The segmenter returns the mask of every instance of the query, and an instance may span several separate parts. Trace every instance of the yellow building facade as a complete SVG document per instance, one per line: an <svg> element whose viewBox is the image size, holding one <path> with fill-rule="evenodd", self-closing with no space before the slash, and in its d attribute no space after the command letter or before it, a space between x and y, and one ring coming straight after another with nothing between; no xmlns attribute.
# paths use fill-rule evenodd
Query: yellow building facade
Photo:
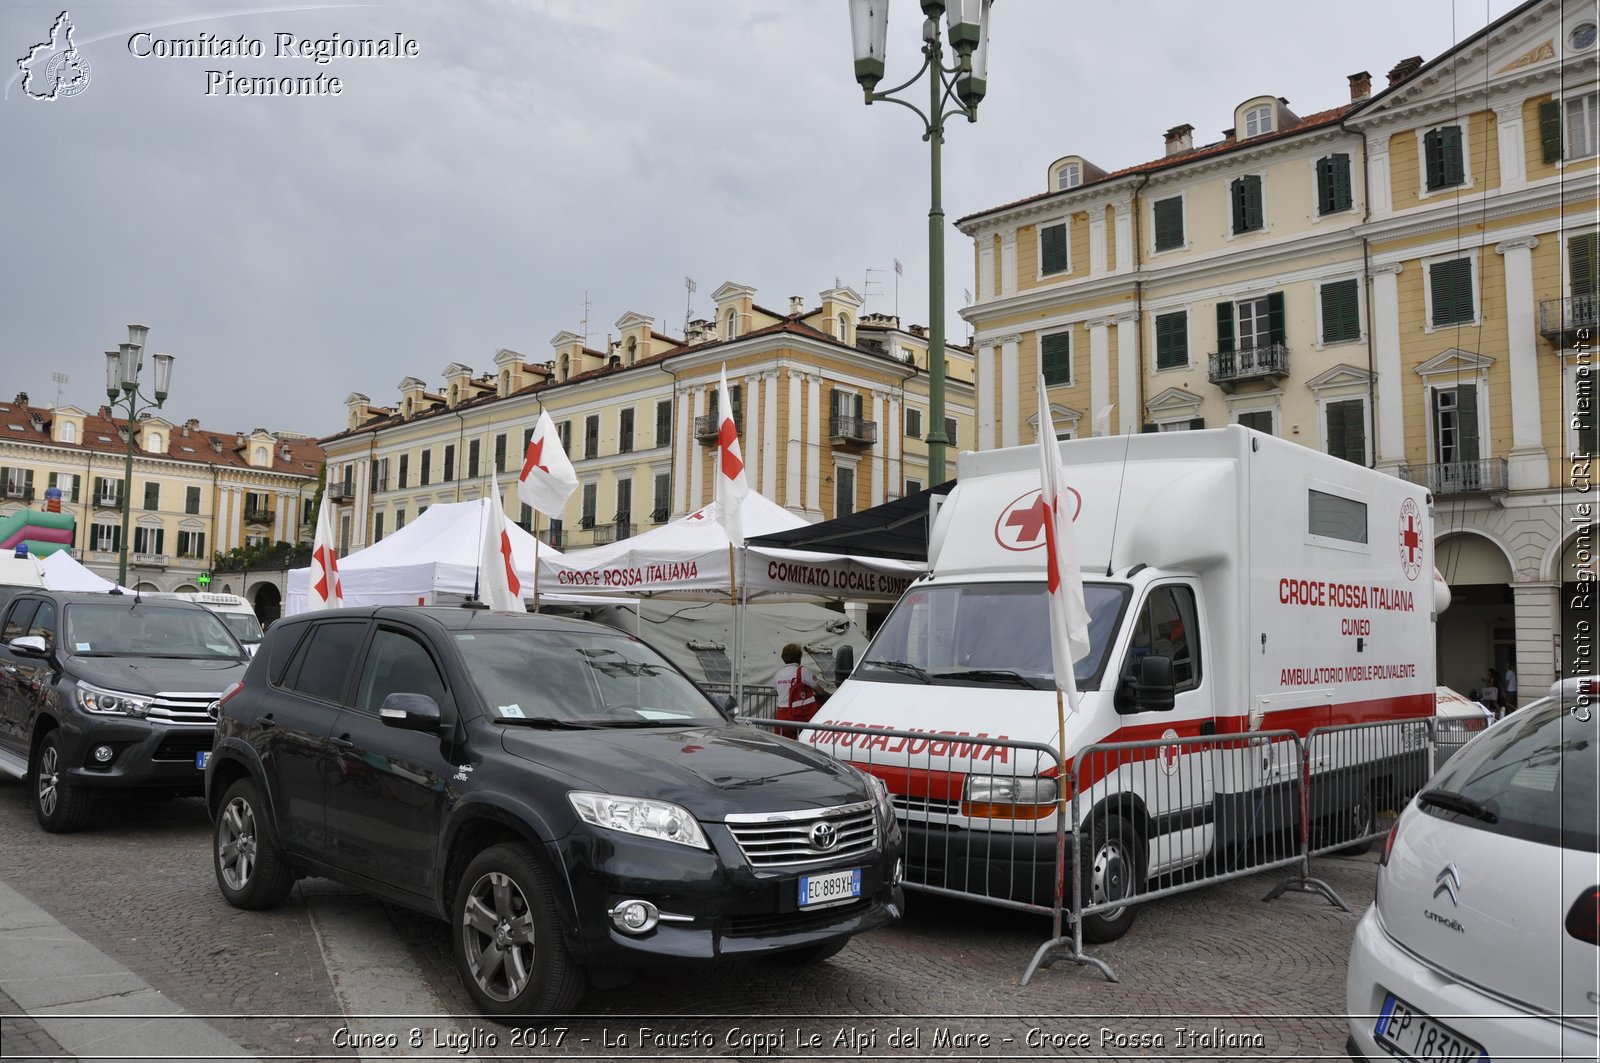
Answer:
<svg viewBox="0 0 1600 1063"><path fill-rule="evenodd" d="M928 351L925 331L884 315L862 315L862 297L847 287L821 292L815 305L793 296L786 311L766 309L749 286L728 282L713 292L713 316L690 322L682 339L663 334L646 315L625 313L599 350L568 330L551 337L549 353L538 360L504 349L482 373L457 363L445 368L443 386L433 391L419 378L403 379L395 405L380 406L361 393L347 398L347 430L324 439L342 543L352 551L380 540L433 504L481 498L495 470L506 512L551 545L568 552L628 537L691 512L712 500L719 376L725 368L751 487L797 514L817 520L863 509L927 486L926 420ZM534 514L519 503L514 489L525 446L542 409L555 423L581 484L558 521ZM947 349L947 426L957 446L972 444L972 357L963 347Z"/></svg>
<svg viewBox="0 0 1600 1063"><path fill-rule="evenodd" d="M1366 73L1350 77L1347 102L1302 116L1274 94L1242 100L1221 140L1196 146L1189 124L1167 129L1163 157L1109 173L1077 155L1050 164L1044 194L965 217L957 224L973 241L979 295L964 315L973 323L978 447L1031 443L1037 418L1033 376L1043 366L1056 426L1062 436L1190 429L1240 423L1425 484L1433 490L1439 565L1456 598L1439 627L1439 681L1468 690L1514 666L1529 697L1560 675L1598 670L1583 634L1593 619L1594 535L1589 462L1595 449L1592 354L1600 215L1595 7L1585 0L1532 0L1432 61L1402 60L1377 91Z"/></svg>

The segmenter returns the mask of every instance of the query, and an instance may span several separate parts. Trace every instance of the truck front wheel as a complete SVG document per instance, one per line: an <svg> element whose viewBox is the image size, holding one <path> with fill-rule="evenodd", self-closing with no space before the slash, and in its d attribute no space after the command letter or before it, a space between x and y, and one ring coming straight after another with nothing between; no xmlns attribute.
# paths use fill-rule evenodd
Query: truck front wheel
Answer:
<svg viewBox="0 0 1600 1063"><path fill-rule="evenodd" d="M1129 821L1119 815L1110 815L1103 818L1096 817L1082 858L1083 887L1082 894L1085 904L1100 904L1133 897L1138 892L1142 878L1141 844L1137 832ZM1136 917L1136 906L1121 905L1082 917L1083 937L1085 941L1100 943L1116 940L1126 933Z"/></svg>
<svg viewBox="0 0 1600 1063"><path fill-rule="evenodd" d="M58 731L51 731L42 738L35 753L33 768L34 793L36 818L45 832L64 833L80 830L88 824L93 808L93 799L90 793L69 783L65 777L67 767Z"/></svg>

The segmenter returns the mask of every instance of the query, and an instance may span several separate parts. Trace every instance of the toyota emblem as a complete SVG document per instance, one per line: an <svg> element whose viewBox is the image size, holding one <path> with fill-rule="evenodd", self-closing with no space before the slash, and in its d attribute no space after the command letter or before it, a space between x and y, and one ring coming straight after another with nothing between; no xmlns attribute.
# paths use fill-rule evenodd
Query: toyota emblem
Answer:
<svg viewBox="0 0 1600 1063"><path fill-rule="evenodd" d="M825 852L834 848L838 843L838 834L834 825L830 822L822 821L814 824L811 828L809 834L810 845L816 851Z"/></svg>

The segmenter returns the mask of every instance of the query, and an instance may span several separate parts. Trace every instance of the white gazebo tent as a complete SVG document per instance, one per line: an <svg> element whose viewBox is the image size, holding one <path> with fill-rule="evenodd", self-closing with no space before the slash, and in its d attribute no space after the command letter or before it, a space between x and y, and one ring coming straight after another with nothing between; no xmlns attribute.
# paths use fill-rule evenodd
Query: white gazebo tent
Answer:
<svg viewBox="0 0 1600 1063"><path fill-rule="evenodd" d="M338 560L345 606L438 604L463 600L475 592L486 508L497 503L493 498L466 502L436 504L408 525L375 544ZM540 564L548 558L561 559L560 553L513 523L505 526L512 548L513 562L527 599L533 596L536 546ZM305 611L309 567L288 572L285 616ZM556 588L544 582L539 590Z"/></svg>
<svg viewBox="0 0 1600 1063"><path fill-rule="evenodd" d="M109 592L118 587L115 582L100 576L79 562L66 550L58 550L38 562L45 587L53 590L70 591ZM125 593L132 594L132 590L121 588Z"/></svg>
<svg viewBox="0 0 1600 1063"><path fill-rule="evenodd" d="M740 572L730 570L730 541L718 520L715 502L676 521L626 539L559 557L541 558L542 588L563 593L600 592L729 600L730 585L736 586L740 599L794 600L839 599L893 602L926 567L915 562L755 546L738 551ZM747 537L800 527L808 522L753 491L744 501L741 514Z"/></svg>

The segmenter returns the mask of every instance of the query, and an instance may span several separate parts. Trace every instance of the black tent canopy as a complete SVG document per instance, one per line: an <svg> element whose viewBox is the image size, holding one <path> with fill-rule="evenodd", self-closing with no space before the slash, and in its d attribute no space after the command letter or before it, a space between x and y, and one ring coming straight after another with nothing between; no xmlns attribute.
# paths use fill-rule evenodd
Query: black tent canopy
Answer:
<svg viewBox="0 0 1600 1063"><path fill-rule="evenodd" d="M749 544L796 550L878 557L923 562L927 561L928 539L934 498L948 494L956 483L952 480L874 507L821 523L750 538Z"/></svg>

